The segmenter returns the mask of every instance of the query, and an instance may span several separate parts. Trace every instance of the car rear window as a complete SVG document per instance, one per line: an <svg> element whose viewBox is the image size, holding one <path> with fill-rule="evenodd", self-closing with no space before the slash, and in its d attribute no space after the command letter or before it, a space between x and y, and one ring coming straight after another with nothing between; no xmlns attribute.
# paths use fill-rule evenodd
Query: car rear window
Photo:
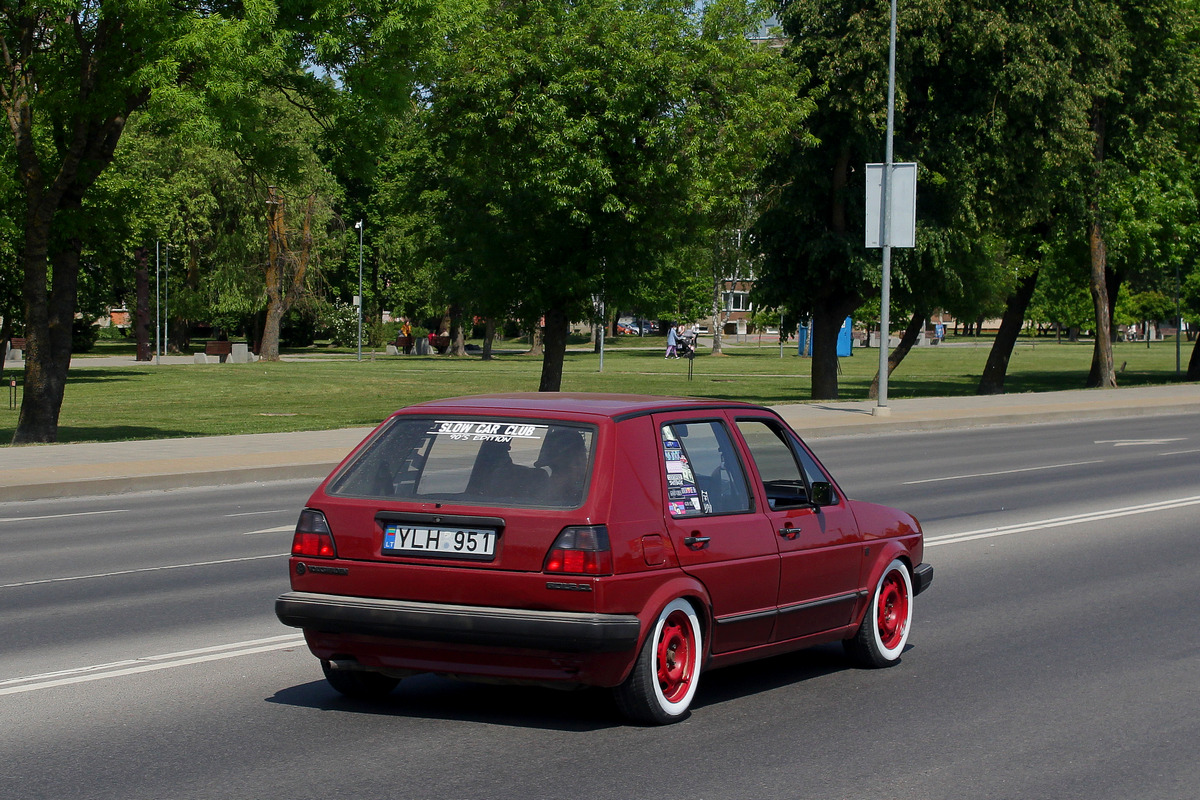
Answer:
<svg viewBox="0 0 1200 800"><path fill-rule="evenodd" d="M379 431L360 455L332 479L326 490L331 495L382 499L415 500L486 506L573 508L583 504L591 467L595 431L592 427L540 420L461 417L400 417Z"/></svg>

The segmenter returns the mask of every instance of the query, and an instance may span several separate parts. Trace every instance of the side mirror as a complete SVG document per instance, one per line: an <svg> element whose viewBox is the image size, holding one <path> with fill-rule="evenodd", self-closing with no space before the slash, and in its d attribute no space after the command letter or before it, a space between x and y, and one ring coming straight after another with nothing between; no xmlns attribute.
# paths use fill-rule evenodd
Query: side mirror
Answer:
<svg viewBox="0 0 1200 800"><path fill-rule="evenodd" d="M814 481L811 485L811 501L813 505L820 507L821 506L834 505L832 485L826 481Z"/></svg>

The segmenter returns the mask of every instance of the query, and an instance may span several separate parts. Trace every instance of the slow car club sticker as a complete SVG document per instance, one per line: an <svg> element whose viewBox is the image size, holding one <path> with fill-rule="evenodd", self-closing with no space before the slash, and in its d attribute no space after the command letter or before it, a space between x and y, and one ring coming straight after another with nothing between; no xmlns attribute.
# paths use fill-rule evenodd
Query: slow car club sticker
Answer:
<svg viewBox="0 0 1200 800"><path fill-rule="evenodd" d="M452 440L511 442L516 439L542 439L549 426L520 423L484 422L457 420L435 420L433 427L426 435L447 436Z"/></svg>
<svg viewBox="0 0 1200 800"><path fill-rule="evenodd" d="M701 494L697 487L693 471L679 441L675 436L671 426L664 426L662 430L664 459L668 489L668 511L673 516L682 516L701 511Z"/></svg>

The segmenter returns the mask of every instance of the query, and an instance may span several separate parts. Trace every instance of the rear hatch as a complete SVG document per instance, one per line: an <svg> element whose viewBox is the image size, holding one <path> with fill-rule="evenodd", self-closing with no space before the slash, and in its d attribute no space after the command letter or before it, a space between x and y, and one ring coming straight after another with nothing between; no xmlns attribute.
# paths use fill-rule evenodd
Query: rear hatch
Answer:
<svg viewBox="0 0 1200 800"><path fill-rule="evenodd" d="M385 424L313 495L310 506L325 513L340 559L438 569L540 572L552 544L564 527L586 524L596 500L588 491L596 470L597 426L579 422L511 417L400 415Z"/></svg>

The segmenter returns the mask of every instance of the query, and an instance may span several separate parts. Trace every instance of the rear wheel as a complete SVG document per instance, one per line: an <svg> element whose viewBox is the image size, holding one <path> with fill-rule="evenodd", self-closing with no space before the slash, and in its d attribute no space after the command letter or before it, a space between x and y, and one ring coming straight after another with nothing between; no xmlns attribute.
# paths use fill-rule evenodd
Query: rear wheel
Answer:
<svg viewBox="0 0 1200 800"><path fill-rule="evenodd" d="M386 676L379 673L357 670L335 669L328 660L322 660L321 664L326 680L337 691L345 696L360 700L378 700L388 695L399 684L399 679Z"/></svg>
<svg viewBox="0 0 1200 800"><path fill-rule="evenodd" d="M845 649L853 659L864 666L873 667L886 667L897 663L906 643L911 623L913 600L912 582L906 565L897 558L890 563L878 582L855 637L844 641Z"/></svg>
<svg viewBox="0 0 1200 800"><path fill-rule="evenodd" d="M675 599L660 612L651 635L647 637L633 670L624 683L615 689L615 697L622 712L631 719L652 724L667 724L686 718L696 690L702 661L703 643L700 622L694 607L684 599Z"/></svg>

